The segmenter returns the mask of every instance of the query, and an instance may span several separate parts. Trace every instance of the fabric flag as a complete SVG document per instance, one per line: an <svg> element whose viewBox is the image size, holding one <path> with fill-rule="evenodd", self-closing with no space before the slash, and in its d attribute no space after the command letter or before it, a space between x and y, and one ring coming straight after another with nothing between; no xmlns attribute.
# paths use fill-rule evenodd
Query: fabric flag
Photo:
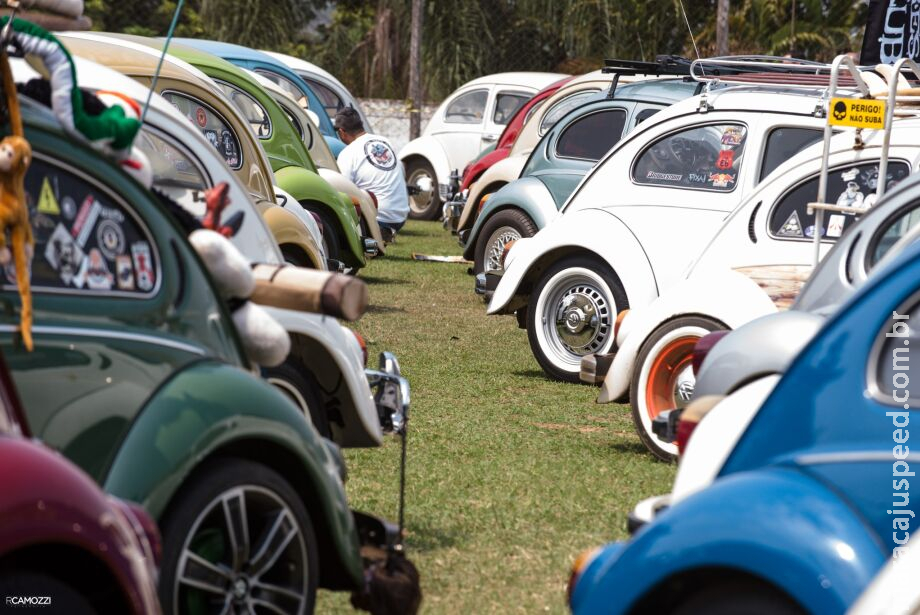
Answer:
<svg viewBox="0 0 920 615"><path fill-rule="evenodd" d="M878 64L893 64L902 57L907 57L920 62L920 0L869 0L868 18L860 58L860 64L866 66Z"/></svg>

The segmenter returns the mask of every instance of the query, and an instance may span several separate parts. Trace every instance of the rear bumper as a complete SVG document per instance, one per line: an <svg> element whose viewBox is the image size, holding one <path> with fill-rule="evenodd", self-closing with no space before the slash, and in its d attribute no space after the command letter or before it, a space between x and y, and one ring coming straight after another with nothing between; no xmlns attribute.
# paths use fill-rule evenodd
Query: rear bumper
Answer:
<svg viewBox="0 0 920 615"><path fill-rule="evenodd" d="M615 352L604 354L597 354L587 355L581 358L580 381L594 385L599 385L603 383L615 357Z"/></svg>

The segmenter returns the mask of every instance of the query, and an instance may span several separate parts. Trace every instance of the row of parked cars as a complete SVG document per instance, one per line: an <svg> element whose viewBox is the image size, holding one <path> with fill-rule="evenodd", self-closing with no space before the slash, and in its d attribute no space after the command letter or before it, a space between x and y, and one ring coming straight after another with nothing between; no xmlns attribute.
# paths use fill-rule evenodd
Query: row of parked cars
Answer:
<svg viewBox="0 0 920 615"><path fill-rule="evenodd" d="M341 448L381 446L385 432L405 437L410 388L393 353L386 352L369 368L366 342L335 317L358 318L368 300L364 283L336 272L355 272L383 251L373 197L339 174L334 153L342 148L329 119L342 104L355 103L333 77L298 59L207 41L173 40L165 57L163 40L101 33L67 32L51 37L23 21L3 33L46 37L68 50L85 110L92 116L113 105L144 118L126 165L75 137L59 116L54 72L36 65L34 58L10 57L26 136L33 153L24 186L35 242L31 281L34 303L33 350L26 349L20 334L16 277L12 264L4 266L0 330L0 486L0 584L7 606L37 606L47 599L69 613L312 613L318 587L362 593L369 586L365 545L395 554L401 547L401 528L375 516L351 510L344 488L347 473ZM290 351L274 365L258 365L246 344L257 317L223 287L220 270L191 238L206 219L215 216L225 221L220 229L246 263L271 268L272 280L309 267L323 284L311 312L270 304L262 308L290 340ZM357 289L357 312L335 302L342 288Z"/></svg>
<svg viewBox="0 0 920 615"><path fill-rule="evenodd" d="M904 584L902 566L917 574L916 559L908 555L916 520L910 508L911 462L908 425L916 403L909 389L916 332L920 223L920 115L917 65L858 67L843 56L830 65L789 59L718 58L691 63L668 57L651 64L609 61L603 71L571 79L539 75L547 84L513 116L495 149L467 165L461 182L416 199L441 197L445 225L457 232L492 315L514 314L544 372L554 379L602 385L598 403L628 400L637 432L650 452L663 460L681 459L672 492L638 503L627 523L632 537L578 557L569 586L569 604L576 613L672 612L677 613L881 613L918 611L920 594ZM875 130L845 128L846 110L837 107L837 98L886 102ZM463 89L439 108L425 138L436 141ZM408 165L422 142L402 150ZM497 76L492 92L510 79Z"/></svg>

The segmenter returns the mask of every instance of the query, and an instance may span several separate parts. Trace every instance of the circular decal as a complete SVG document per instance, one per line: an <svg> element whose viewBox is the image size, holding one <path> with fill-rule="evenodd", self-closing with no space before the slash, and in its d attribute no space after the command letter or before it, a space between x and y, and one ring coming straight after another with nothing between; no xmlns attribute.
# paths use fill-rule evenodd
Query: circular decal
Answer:
<svg viewBox="0 0 920 615"><path fill-rule="evenodd" d="M196 113L196 117L198 125L203 128L207 125L207 113L202 107L198 107Z"/></svg>
<svg viewBox="0 0 920 615"><path fill-rule="evenodd" d="M116 222L112 220L103 220L97 227L96 237L98 246L107 259L114 261L116 257L124 252L125 248L125 239L124 232Z"/></svg>
<svg viewBox="0 0 920 615"><path fill-rule="evenodd" d="M365 155L370 163L377 168L385 171L389 171L395 168L397 161L396 157L388 144L380 140L368 140L364 146Z"/></svg>
<svg viewBox="0 0 920 615"><path fill-rule="evenodd" d="M63 214L67 219L72 220L75 216L77 212L77 207L75 202L73 198L69 196L65 196L61 202L61 209Z"/></svg>

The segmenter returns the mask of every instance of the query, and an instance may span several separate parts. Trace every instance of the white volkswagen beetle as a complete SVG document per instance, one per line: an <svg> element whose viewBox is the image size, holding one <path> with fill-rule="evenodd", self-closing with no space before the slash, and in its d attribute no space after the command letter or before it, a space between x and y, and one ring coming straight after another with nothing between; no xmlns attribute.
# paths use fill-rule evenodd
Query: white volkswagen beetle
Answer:
<svg viewBox="0 0 920 615"><path fill-rule="evenodd" d="M651 422L660 412L686 404L693 392L692 354L696 341L714 330L733 329L758 317L788 308L813 270L815 215L807 205L817 200L823 146L820 142L784 163L739 207L733 212L680 279L666 288L660 287L661 295L650 304L628 311L617 332L617 349L597 401L608 404L629 392L636 429L649 450L665 460L676 455L676 446L660 441L652 431ZM875 199L878 186L883 133L864 133L857 145L852 132L844 132L831 138L826 199L831 203L858 202L866 210ZM888 189L920 167L920 119L897 120L892 132L887 173ZM820 230L822 255L857 221L857 215L828 212Z"/></svg>
<svg viewBox="0 0 920 615"><path fill-rule="evenodd" d="M578 381L582 355L609 352L614 342L614 322L621 309L649 304L663 288L670 286L726 218L768 174L791 156L821 138L826 104L820 90L788 89L781 86L737 86L687 99L659 112L610 151L581 182L558 216L534 237L517 241L506 255L503 274L489 307L488 314L517 314L520 325L527 329L533 353L546 373L559 380Z"/></svg>
<svg viewBox="0 0 920 615"><path fill-rule="evenodd" d="M466 164L497 139L516 111L540 90L566 76L561 74L532 72L516 72L490 75L470 81L451 94L438 108L420 137L410 142L400 150L399 157L405 167L408 186L418 186L424 190L410 198L410 217L417 219L433 219L440 215L442 202L448 194L450 173L454 170L462 170Z"/></svg>

